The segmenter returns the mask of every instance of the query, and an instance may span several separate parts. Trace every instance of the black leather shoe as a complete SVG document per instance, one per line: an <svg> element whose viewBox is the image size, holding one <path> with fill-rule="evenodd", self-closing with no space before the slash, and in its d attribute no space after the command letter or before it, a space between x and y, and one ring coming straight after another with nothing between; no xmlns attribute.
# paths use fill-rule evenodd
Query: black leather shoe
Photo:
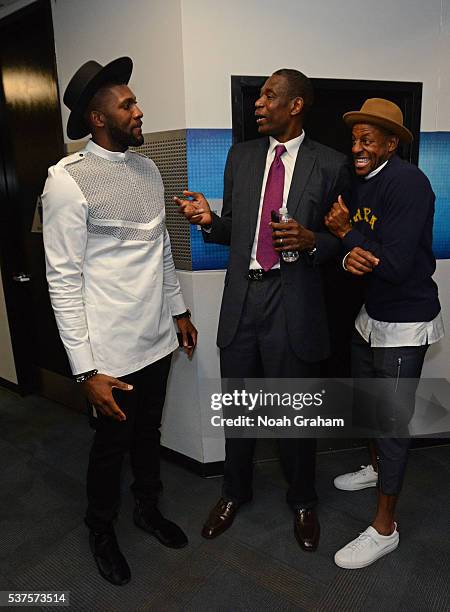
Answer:
<svg viewBox="0 0 450 612"><path fill-rule="evenodd" d="M106 532L97 533L91 530L89 537L89 541L92 552L100 574L104 578L112 584L121 586L126 584L130 581L131 575L130 569L126 560L119 548L114 531L113 530Z"/></svg>
<svg viewBox="0 0 450 612"><path fill-rule="evenodd" d="M312 552L317 549L320 537L320 526L316 510L313 508L305 509L295 510L294 523L294 533L298 543L303 550Z"/></svg>
<svg viewBox="0 0 450 612"><path fill-rule="evenodd" d="M201 534L204 538L212 539L218 536L228 529L232 524L236 515L239 506L234 502L221 498L211 511L203 527Z"/></svg>
<svg viewBox="0 0 450 612"><path fill-rule="evenodd" d="M184 548L188 543L188 539L182 530L174 523L164 518L158 509L155 506L147 507L142 502L137 502L134 511L134 523L139 527L155 537L164 545L171 548Z"/></svg>

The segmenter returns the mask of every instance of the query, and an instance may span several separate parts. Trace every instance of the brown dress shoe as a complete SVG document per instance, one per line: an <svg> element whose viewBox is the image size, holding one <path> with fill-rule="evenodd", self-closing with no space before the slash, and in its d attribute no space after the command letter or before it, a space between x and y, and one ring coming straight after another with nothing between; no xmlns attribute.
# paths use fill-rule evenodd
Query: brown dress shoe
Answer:
<svg viewBox="0 0 450 612"><path fill-rule="evenodd" d="M317 514L315 508L295 510L294 523L294 533L298 543L303 550L312 552L316 550L319 542L320 534L320 526Z"/></svg>
<svg viewBox="0 0 450 612"><path fill-rule="evenodd" d="M203 527L201 534L204 538L211 539L218 536L229 528L232 524L238 509L238 505L235 503L221 498L211 511Z"/></svg>

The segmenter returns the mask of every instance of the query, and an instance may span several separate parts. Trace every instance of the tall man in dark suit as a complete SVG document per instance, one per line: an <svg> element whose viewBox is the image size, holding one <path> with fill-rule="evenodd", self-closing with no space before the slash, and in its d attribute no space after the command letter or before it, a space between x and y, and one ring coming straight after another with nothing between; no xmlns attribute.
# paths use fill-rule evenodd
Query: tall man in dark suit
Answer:
<svg viewBox="0 0 450 612"><path fill-rule="evenodd" d="M225 168L222 217L213 214L202 193L185 191L186 200L175 199L182 213L190 222L201 226L205 241L230 245L230 259L225 283L217 341L221 351L221 373L224 378L289 378L317 376L318 362L329 355L329 342L320 266L339 251L339 241L324 228L323 217L336 197L347 189L349 173L344 156L307 138L303 130L304 118L313 101L313 89L309 79L297 70L283 69L277 71L264 83L257 101L255 113L259 133L266 137L234 145L230 150ZM312 551L317 548L320 531L316 510L317 496L314 485L316 440L291 438L279 440L281 462L289 485L286 499L295 512L294 532L302 549ZM202 532L203 537L212 539L230 527L240 506L252 498L252 468L255 439L227 438L226 443L225 478L222 497L211 512ZM272 209L276 212L284 204L294 219L282 224L270 222ZM295 263L285 263L280 256L281 251L299 251L300 257Z"/></svg>

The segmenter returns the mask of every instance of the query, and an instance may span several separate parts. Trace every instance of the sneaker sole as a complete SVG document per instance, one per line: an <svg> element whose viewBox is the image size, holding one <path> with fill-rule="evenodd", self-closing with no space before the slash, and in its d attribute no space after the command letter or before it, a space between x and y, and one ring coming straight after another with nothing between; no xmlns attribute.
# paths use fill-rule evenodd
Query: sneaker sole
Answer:
<svg viewBox="0 0 450 612"><path fill-rule="evenodd" d="M335 564L339 567L345 569L360 569L369 566L382 557L394 551L399 545L398 539L395 543L384 549L375 557L369 561L364 563L357 564L351 563L338 563L335 556L334 560Z"/></svg>
<svg viewBox="0 0 450 612"><path fill-rule="evenodd" d="M375 482L371 482L357 485L349 486L343 486L337 485L335 481L333 486L339 490L350 491L354 491L361 490L367 488L376 487L378 483L378 481L373 481Z"/></svg>

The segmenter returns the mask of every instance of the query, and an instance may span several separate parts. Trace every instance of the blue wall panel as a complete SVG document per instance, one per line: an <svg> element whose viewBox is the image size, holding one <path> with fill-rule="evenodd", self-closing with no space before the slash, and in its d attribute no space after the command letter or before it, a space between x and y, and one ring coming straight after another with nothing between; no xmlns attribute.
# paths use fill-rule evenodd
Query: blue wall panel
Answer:
<svg viewBox="0 0 450 612"><path fill-rule="evenodd" d="M422 132L420 138L419 166L429 179L436 197L436 205L433 238L433 249L437 259L450 259L450 132Z"/></svg>
<svg viewBox="0 0 450 612"><path fill-rule="evenodd" d="M193 191L201 191L207 199L221 199L223 195L223 175L227 154L232 142L232 134L230 129L187 129L187 160L189 189ZM229 248L221 245L205 244L201 233L196 226L191 226L192 270L223 269L228 265Z"/></svg>

